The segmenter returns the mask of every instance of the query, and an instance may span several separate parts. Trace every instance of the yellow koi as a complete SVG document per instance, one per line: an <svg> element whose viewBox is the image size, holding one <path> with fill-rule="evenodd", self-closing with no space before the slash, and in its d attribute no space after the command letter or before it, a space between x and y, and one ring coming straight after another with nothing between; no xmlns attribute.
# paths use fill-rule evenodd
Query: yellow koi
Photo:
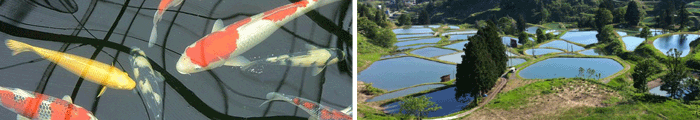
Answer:
<svg viewBox="0 0 700 120"><path fill-rule="evenodd" d="M97 61L79 56L75 55L51 50L33 46L25 43L9 39L5 41L5 43L9 49L13 50L12 56L20 53L29 51L33 52L37 54L43 58L48 60L87 80L104 86L100 92L98 97L102 95L107 87L109 88L123 90L132 90L136 85L134 81L130 78L128 74L113 66Z"/></svg>

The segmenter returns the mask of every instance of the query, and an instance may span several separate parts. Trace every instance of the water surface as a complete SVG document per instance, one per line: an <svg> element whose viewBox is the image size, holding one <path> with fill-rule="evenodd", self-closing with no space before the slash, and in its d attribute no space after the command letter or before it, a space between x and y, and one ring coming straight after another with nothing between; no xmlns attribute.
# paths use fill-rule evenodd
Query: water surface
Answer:
<svg viewBox="0 0 700 120"><path fill-rule="evenodd" d="M526 60L521 58L509 58L508 62L507 60L508 66L515 66L523 63L527 61Z"/></svg>
<svg viewBox="0 0 700 120"><path fill-rule="evenodd" d="M631 36L627 36L629 37L623 37L622 39L624 42L627 50L630 51L634 51L638 45L639 46L642 42L643 43L645 39L643 38Z"/></svg>
<svg viewBox="0 0 700 120"><path fill-rule="evenodd" d="M681 57L685 56L690 52L690 48L689 44L693 41L700 37L699 35L691 34L682 34L678 35L673 35L669 36L661 37L655 40L653 43L656 49L660 50L662 53L666 54L666 52L672 49L678 49L679 52L682 52Z"/></svg>
<svg viewBox="0 0 700 120"><path fill-rule="evenodd" d="M405 38L418 37L432 36L434 34L426 33L424 34L405 34L397 35L395 36L399 39Z"/></svg>
<svg viewBox="0 0 700 120"><path fill-rule="evenodd" d="M407 54L401 53L400 54L386 55L380 57L380 59L388 58L392 57L403 56Z"/></svg>
<svg viewBox="0 0 700 120"><path fill-rule="evenodd" d="M557 78L562 77L571 78L576 77L579 73L579 68L582 67L586 69L590 68L595 70L596 74L601 72L601 78L607 77L623 69L623 66L617 62L611 59L603 58L549 58L551 59L544 60L531 65L524 69L519 72L520 76L527 79L542 79Z"/></svg>
<svg viewBox="0 0 700 120"><path fill-rule="evenodd" d="M436 43L442 39L443 38L429 38L425 39L415 40L400 42L398 42L393 45L397 46L405 46L413 44L428 43Z"/></svg>
<svg viewBox="0 0 700 120"><path fill-rule="evenodd" d="M399 29L393 29L392 31L396 34L408 34L425 33L431 33L433 32L432 29L428 28L411 28L407 29L401 28L397 28Z"/></svg>
<svg viewBox="0 0 700 120"><path fill-rule="evenodd" d="M464 35L450 35L450 39L448 40L466 40L470 37L476 35L474 34L468 34Z"/></svg>
<svg viewBox="0 0 700 120"><path fill-rule="evenodd" d="M419 48L425 46L431 46L436 44L422 44L420 45L406 46L398 47L397 50L408 49L414 48L412 49Z"/></svg>
<svg viewBox="0 0 700 120"><path fill-rule="evenodd" d="M455 54L447 55L439 57L438 58L438 59L451 62L453 63L457 63L458 64L462 62L462 58L461 56L466 54L463 52L459 52L461 53Z"/></svg>
<svg viewBox="0 0 700 120"><path fill-rule="evenodd" d="M550 53L560 52L564 52L563 51L555 49L551 49L535 48L537 49L529 49L523 52L527 55L533 55L533 50L534 50L534 55L542 55Z"/></svg>
<svg viewBox="0 0 700 120"><path fill-rule="evenodd" d="M430 93L424 95L422 96L431 97L430 101L434 102L439 106L443 108L433 112L429 112L426 117L434 117L443 116L460 111L469 104L467 103L463 103L456 100L454 96L455 96L456 90L455 92L455 87L451 87L446 89ZM383 107L386 107L386 111L393 114L399 113L400 108L399 103L401 102L393 102L395 103L388 104ZM471 101L472 98L467 98L466 97L467 101Z"/></svg>
<svg viewBox="0 0 700 120"><path fill-rule="evenodd" d="M435 84L433 85L424 85L416 87L406 89L389 93L374 97L370 99L366 100L366 102L382 101L383 100L391 99L408 95L431 89L441 87L445 85L439 84Z"/></svg>
<svg viewBox="0 0 700 120"><path fill-rule="evenodd" d="M587 50L579 52L580 53L586 55L606 55L601 52L595 51L595 49L590 49L588 50Z"/></svg>
<svg viewBox="0 0 700 120"><path fill-rule="evenodd" d="M412 57L403 57L378 61L373 63L370 67L358 73L358 80L367 83L373 83L373 86L379 88L387 90L393 90L424 83L439 82L441 76L450 74L452 79L456 70L456 66Z"/></svg>
<svg viewBox="0 0 700 120"><path fill-rule="evenodd" d="M578 43L584 44L587 45L595 43L599 42L598 41L596 37L597 31L580 31L576 32L568 32L559 38L563 39Z"/></svg>
<svg viewBox="0 0 700 120"><path fill-rule="evenodd" d="M415 54L420 56L429 57L433 57L441 55L443 55L451 53L455 53L457 51L432 47L426 47L428 48L417 49L419 50L414 50L411 52L409 53Z"/></svg>
<svg viewBox="0 0 700 120"><path fill-rule="evenodd" d="M468 41L464 41L462 42L455 43L448 45L442 47L457 49L460 50L463 50L465 48L465 44L470 42Z"/></svg>
<svg viewBox="0 0 700 120"><path fill-rule="evenodd" d="M549 47L556 48L564 49L570 51L577 51L582 50L585 48L576 45L574 44L569 43L565 41L560 40L556 40L539 46L541 48Z"/></svg>

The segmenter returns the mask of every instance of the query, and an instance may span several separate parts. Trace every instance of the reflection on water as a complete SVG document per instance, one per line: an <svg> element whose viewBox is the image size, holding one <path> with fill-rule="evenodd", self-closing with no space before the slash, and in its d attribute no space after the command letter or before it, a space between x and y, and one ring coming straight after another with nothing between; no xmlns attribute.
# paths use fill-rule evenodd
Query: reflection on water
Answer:
<svg viewBox="0 0 700 120"><path fill-rule="evenodd" d="M613 74L619 71L623 68L619 63L611 59L603 58L551 58L546 60L538 62L529 66L525 68L519 72L520 76L527 79L546 79L563 77L570 78L576 77L579 73L578 69L582 67L585 69L589 68L594 69L596 74L601 72L601 78L604 78Z"/></svg>
<svg viewBox="0 0 700 120"><path fill-rule="evenodd" d="M683 57L689 54L690 52L690 48L689 44L693 41L699 38L700 38L700 35L690 34L683 34L679 35L674 35L662 37L659 38L654 41L654 46L663 53L665 54L670 50L675 48L676 50L677 48L679 52L682 52L681 57Z"/></svg>
<svg viewBox="0 0 700 120"><path fill-rule="evenodd" d="M305 67L276 66L266 69L274 71L261 76L254 76L243 73L239 68L224 67L187 75L179 74L175 69L175 63L187 46L211 32L215 19L222 19L225 25L231 24L252 15L291 3L291 1L274 1L270 0L248 1L185 1L180 5L169 9L158 24L158 40L154 47L148 48L147 43L153 22L153 15L160 1L129 0L125 1L55 0L44 1L34 0L0 0L0 40L13 39L50 49L92 59L108 64L112 64L132 77L134 72L130 60L131 45L142 48L153 70L161 73L164 79L163 88L151 87L162 91L162 119L306 119L310 116L290 103L276 102L260 106L268 92L277 92L302 97L335 109L342 109L352 105L352 80L348 61L329 66L318 76L311 76L312 69ZM81 106L94 113L98 119L149 119L148 107L137 92L122 90L106 90L101 97L95 98L102 86L89 82L82 82L78 76L35 55L25 54L5 58L0 64L0 76L14 79L0 80L0 85L23 89L58 97L68 95L74 98L74 103ZM321 7L287 23L265 40L241 55L253 60L304 51L309 51L303 46L310 44L325 48L337 48L346 51L349 59L353 56L348 48L352 48L350 30L352 19L350 1L342 1ZM17 114L5 109L0 109L0 118L14 119ZM12 55L9 49L0 50L0 55Z"/></svg>
<svg viewBox="0 0 700 120"><path fill-rule="evenodd" d="M428 57L433 57L441 55L443 55L456 52L456 51L444 49L431 47L426 47L428 48L424 48L412 51L411 53L414 54L421 56Z"/></svg>
<svg viewBox="0 0 700 120"><path fill-rule="evenodd" d="M426 85L410 88L407 89L394 92L385 94L371 98L371 99L366 100L366 102L371 102L384 100L391 99L404 96L407 95L417 93L426 90L444 86L445 85L437 84L435 85Z"/></svg>
<svg viewBox="0 0 700 120"><path fill-rule="evenodd" d="M455 87L451 87L446 89L426 94L424 96L433 98L429 100L436 103L439 106L443 108L433 112L429 112L426 117L434 117L443 116L460 111L470 104L466 103L463 103L456 100L454 96L456 92ZM386 111L393 114L398 113L399 113L400 106L399 105L400 101L396 102L385 105L382 107L386 107ZM471 99L473 99L468 97L466 101L471 101Z"/></svg>
<svg viewBox="0 0 700 120"><path fill-rule="evenodd" d="M397 89L411 86L424 83L440 82L440 77L448 74L453 78L457 68L453 65L436 62L413 57L402 57L400 58L388 59L375 62L370 66L358 74L358 80L368 83L373 83L373 86L379 88L391 91Z"/></svg>
<svg viewBox="0 0 700 120"><path fill-rule="evenodd" d="M559 38L566 40L587 45L595 43L599 42L595 35L599 33L596 31L579 31L575 32L571 31L573 32L568 32L566 33L562 36Z"/></svg>

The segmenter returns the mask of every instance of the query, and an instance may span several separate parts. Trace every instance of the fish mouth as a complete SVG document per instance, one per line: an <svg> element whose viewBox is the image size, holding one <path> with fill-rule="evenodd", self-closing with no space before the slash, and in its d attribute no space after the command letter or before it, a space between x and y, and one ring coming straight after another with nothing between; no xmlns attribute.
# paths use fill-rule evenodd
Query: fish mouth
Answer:
<svg viewBox="0 0 700 120"><path fill-rule="evenodd" d="M191 62L190 58L186 55L182 55L179 59L177 63L176 64L176 70L181 74L188 74L200 71L202 68L195 64Z"/></svg>

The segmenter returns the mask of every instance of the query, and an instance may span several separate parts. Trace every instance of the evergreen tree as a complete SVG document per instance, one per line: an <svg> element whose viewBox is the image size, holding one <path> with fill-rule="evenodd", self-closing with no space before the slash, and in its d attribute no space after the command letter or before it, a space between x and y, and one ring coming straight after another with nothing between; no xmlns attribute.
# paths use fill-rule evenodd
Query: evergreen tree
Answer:
<svg viewBox="0 0 700 120"><path fill-rule="evenodd" d="M523 44L523 45L527 43L528 41L529 43L527 33L523 31L521 31L518 37L518 41L519 39L518 43Z"/></svg>
<svg viewBox="0 0 700 120"><path fill-rule="evenodd" d="M420 13L419 18L422 24L427 25L431 24L430 20L430 16L428 12L425 10L421 10Z"/></svg>
<svg viewBox="0 0 700 120"><path fill-rule="evenodd" d="M549 20L550 14L549 10L547 8L543 7L541 7L540 15L541 19L540 18L540 23L545 23Z"/></svg>
<svg viewBox="0 0 700 120"><path fill-rule="evenodd" d="M410 15L406 14L402 14L402 16L401 14L398 20L400 25L411 25L412 23L411 24L411 19Z"/></svg>
<svg viewBox="0 0 700 120"><path fill-rule="evenodd" d="M647 39L645 38L647 38L651 36L650 28L648 26L644 26L642 30L639 35L639 37Z"/></svg>
<svg viewBox="0 0 700 120"><path fill-rule="evenodd" d="M643 19L645 14L646 14L644 10L641 9L636 1L629 1L628 4L625 16L625 20L627 21L629 25L635 26Z"/></svg>
<svg viewBox="0 0 700 120"><path fill-rule="evenodd" d="M545 35L543 30L542 28L538 28L536 31L537 41L537 43L542 43L546 41L547 39L546 35Z"/></svg>
<svg viewBox="0 0 700 120"><path fill-rule="evenodd" d="M523 15L524 14L519 14L519 17L517 23L517 27L519 31L520 32L526 31L525 30L527 26L526 21Z"/></svg>
<svg viewBox="0 0 700 120"><path fill-rule="evenodd" d="M633 85L638 91L639 92L645 92L648 90L647 83L647 78L649 78L652 74L657 73L658 70L657 69L654 65L655 65L655 62L653 60L649 59L644 59L643 61L639 62L635 68L634 68L632 76L634 82Z"/></svg>
<svg viewBox="0 0 700 120"><path fill-rule="evenodd" d="M606 9L600 9L600 7L598 11L595 15L596 20L596 24L599 31L601 29L605 26L611 23L612 23L613 19L613 15L612 15L611 11L610 11Z"/></svg>
<svg viewBox="0 0 700 120"><path fill-rule="evenodd" d="M680 13L678 13L679 18L680 30L686 29L687 26L689 21L689 15L691 14L687 9L685 4L684 3L681 7L680 11L677 11Z"/></svg>
<svg viewBox="0 0 700 120"><path fill-rule="evenodd" d="M620 8L616 8L613 12L614 16L613 14L614 17L613 22L616 23L623 23L624 21L625 16L626 12L626 9Z"/></svg>
<svg viewBox="0 0 700 120"><path fill-rule="evenodd" d="M457 77L455 98L460 101L465 102L462 98L469 96L476 99L482 97L481 94L485 93L494 86L500 74L506 70L507 61L507 57L505 53L505 47L501 42L500 37L496 30L497 29L494 23L489 21L485 28L478 28L480 29L475 36L469 38L470 42L466 44L464 49L465 55L462 56L463 62L457 65L457 72L456 77Z"/></svg>

